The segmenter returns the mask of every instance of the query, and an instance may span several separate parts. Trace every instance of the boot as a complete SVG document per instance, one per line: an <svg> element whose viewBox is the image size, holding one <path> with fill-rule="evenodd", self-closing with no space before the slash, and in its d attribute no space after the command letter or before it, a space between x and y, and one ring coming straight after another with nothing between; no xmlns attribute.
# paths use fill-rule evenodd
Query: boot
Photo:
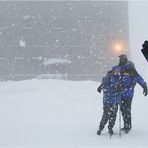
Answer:
<svg viewBox="0 0 148 148"><path fill-rule="evenodd" d="M128 134L130 129L129 128L125 128L125 130L124 130L126 134Z"/></svg>
<svg viewBox="0 0 148 148"><path fill-rule="evenodd" d="M131 130L131 125L126 125L122 128L121 129L123 132L124 130L126 134L127 133Z"/></svg>
<svg viewBox="0 0 148 148"><path fill-rule="evenodd" d="M122 130L120 131L125 131L126 128L124 127L120 129Z"/></svg>
<svg viewBox="0 0 148 148"><path fill-rule="evenodd" d="M110 135L114 135L114 132L112 128L108 130L108 131Z"/></svg>
<svg viewBox="0 0 148 148"><path fill-rule="evenodd" d="M102 130L100 128L97 132L97 135L101 135Z"/></svg>
<svg viewBox="0 0 148 148"><path fill-rule="evenodd" d="M101 124L100 124L98 132L97 130L97 135L101 135L101 133L104 128L105 127Z"/></svg>

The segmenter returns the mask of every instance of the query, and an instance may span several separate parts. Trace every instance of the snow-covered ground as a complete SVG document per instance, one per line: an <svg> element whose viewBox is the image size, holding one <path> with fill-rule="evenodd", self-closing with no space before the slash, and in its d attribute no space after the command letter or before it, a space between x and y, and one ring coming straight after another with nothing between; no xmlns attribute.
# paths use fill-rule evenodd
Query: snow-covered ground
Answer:
<svg viewBox="0 0 148 148"><path fill-rule="evenodd" d="M120 139L118 133L118 118L114 129L116 133L110 140L107 131L107 126L100 137L96 133L101 118L102 112L102 94L98 94L96 90L99 84L99 83L91 81L73 81L51 80L29 80L14 82L10 81L6 82L0 82L0 147L23 147L28 146L33 147L119 147L148 147L148 119L146 114L148 113L148 97L144 97L142 93L142 89L137 84L135 91L135 96L133 102L133 107L132 111L133 115L133 129L128 135L124 134Z"/></svg>

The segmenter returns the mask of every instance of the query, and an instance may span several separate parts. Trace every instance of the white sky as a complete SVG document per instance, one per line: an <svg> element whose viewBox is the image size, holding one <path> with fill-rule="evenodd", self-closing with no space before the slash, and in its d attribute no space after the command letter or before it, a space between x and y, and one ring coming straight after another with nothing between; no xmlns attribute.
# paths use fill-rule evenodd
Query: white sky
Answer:
<svg viewBox="0 0 148 148"><path fill-rule="evenodd" d="M145 59L141 52L142 44L145 40L148 40L148 1L135 1L131 0L133 1L129 1L129 24L130 42L130 48L132 56L132 60L134 61L139 73L142 74L143 77L148 80L148 63Z"/></svg>

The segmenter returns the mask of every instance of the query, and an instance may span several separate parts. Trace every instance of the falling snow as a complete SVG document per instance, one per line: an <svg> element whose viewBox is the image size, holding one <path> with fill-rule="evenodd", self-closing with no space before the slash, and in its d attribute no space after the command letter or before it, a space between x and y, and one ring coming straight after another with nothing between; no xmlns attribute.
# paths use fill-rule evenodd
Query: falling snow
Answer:
<svg viewBox="0 0 148 148"><path fill-rule="evenodd" d="M2 53L1 57L5 56L8 60L11 66L7 67L6 60L1 60L2 65L1 68L1 75L6 74L7 75L12 74L12 70L17 75L28 75L27 76L37 75L49 73L61 73L65 70L71 79L83 79L83 77L77 78L70 76L73 75L84 75L84 79L86 79L86 75L90 75L89 79L96 80L100 79L112 65L116 63L116 55L113 55L108 48L110 43L109 39L115 39L119 37L126 42L128 41L128 30L126 24L128 20L126 12L127 6L127 2L101 2L97 1L91 2L88 1L82 2L69 1L61 2L48 1L44 2L31 2L27 1L21 2L11 2L7 1L6 3L1 2L0 13L1 18L0 29L1 34L0 45L2 47L9 47L5 49L0 49ZM43 63L44 59L58 59L56 58L62 59L66 58L71 63L64 66L61 63L58 67L56 62L54 68L48 65L48 69ZM22 59L15 59L11 57L22 57ZM68 54L68 58L64 56ZM40 59L36 57L43 57ZM106 57L100 59L101 57Z"/></svg>
<svg viewBox="0 0 148 148"><path fill-rule="evenodd" d="M21 47L25 47L26 45L26 43L22 37L20 41L19 42L19 43Z"/></svg>

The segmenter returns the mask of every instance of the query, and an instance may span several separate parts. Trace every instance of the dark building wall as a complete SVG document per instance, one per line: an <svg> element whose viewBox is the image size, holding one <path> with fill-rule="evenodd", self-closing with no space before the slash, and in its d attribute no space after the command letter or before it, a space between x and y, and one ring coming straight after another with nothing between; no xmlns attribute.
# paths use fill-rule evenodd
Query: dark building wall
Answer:
<svg viewBox="0 0 148 148"><path fill-rule="evenodd" d="M84 2L82 1L78 2L74 1L70 2L66 1L60 2L53 1L35 2L31 1L25 2L18 1L14 2L5 1L7 2L0 2L0 77L3 79L24 79L34 77L43 74L64 74L67 79L79 80L86 79L97 80L101 78L113 65L117 63L117 53L113 52L110 45L116 41L120 41L124 43L125 53L129 54L128 47L129 34L128 31L128 2L124 1L94 1ZM55 60L54 63L49 60ZM62 62L65 60L70 62ZM48 64L44 64L47 62L48 60Z"/></svg>

